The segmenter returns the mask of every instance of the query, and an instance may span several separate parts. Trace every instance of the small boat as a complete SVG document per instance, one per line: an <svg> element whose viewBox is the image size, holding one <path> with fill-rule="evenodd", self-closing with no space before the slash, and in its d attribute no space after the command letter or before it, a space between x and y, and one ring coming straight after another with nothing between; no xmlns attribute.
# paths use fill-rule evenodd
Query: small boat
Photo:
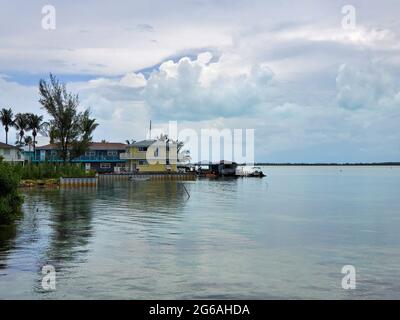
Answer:
<svg viewBox="0 0 400 320"><path fill-rule="evenodd" d="M249 176L252 177L264 177L266 176L263 172L260 167L252 167L252 171Z"/></svg>
<svg viewBox="0 0 400 320"><path fill-rule="evenodd" d="M244 177L264 177L266 176L263 172L260 167L253 167L241 166L237 168L235 173L237 176Z"/></svg>

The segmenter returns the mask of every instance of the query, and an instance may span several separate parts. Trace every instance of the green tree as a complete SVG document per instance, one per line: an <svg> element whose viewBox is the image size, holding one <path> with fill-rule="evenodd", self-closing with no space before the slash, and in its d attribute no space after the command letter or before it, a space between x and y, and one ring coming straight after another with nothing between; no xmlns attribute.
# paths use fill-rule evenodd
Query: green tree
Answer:
<svg viewBox="0 0 400 320"><path fill-rule="evenodd" d="M33 140L31 136L25 136L24 139L24 145L29 147L29 151L31 151L31 148L33 144Z"/></svg>
<svg viewBox="0 0 400 320"><path fill-rule="evenodd" d="M183 150L184 144L184 142L176 140L177 148L177 161L181 163L187 163L191 161L190 151L188 150Z"/></svg>
<svg viewBox="0 0 400 320"><path fill-rule="evenodd" d="M18 187L20 179L19 175L13 170L12 166L5 163L0 162L0 222L6 221L17 215L19 213L23 200L22 196L18 193Z"/></svg>
<svg viewBox="0 0 400 320"><path fill-rule="evenodd" d="M81 114L80 125L81 136L79 140L72 141L71 156L72 159L76 158L84 154L88 150L93 137L92 136L94 130L98 127L98 123L96 123L96 119L90 119L90 110L88 109Z"/></svg>
<svg viewBox="0 0 400 320"><path fill-rule="evenodd" d="M25 134L25 131L29 130L28 129L28 115L25 113L18 113L15 117L13 124L16 129L18 132L17 136L18 138L17 144L21 146L23 144L22 141L23 138Z"/></svg>
<svg viewBox="0 0 400 320"><path fill-rule="evenodd" d="M5 130L6 134L6 144L8 144L8 134L9 128L13 126L13 114L12 109L7 109L3 108L0 112L0 119Z"/></svg>
<svg viewBox="0 0 400 320"><path fill-rule="evenodd" d="M94 119L89 118L90 113L89 109L82 113L78 112L79 100L78 96L68 92L65 84L59 82L56 77L51 74L49 81L41 79L39 83L40 100L39 101L52 118L49 122L49 126L48 130L51 142L59 144L60 156L64 163L70 160L78 154L85 152L88 146L88 140L97 126ZM90 130L85 131L86 125L91 122ZM72 148L76 149L71 152Z"/></svg>
<svg viewBox="0 0 400 320"><path fill-rule="evenodd" d="M31 136L24 136L24 140L23 145L28 147L29 153L29 164L31 161L31 149L33 144L33 140Z"/></svg>
<svg viewBox="0 0 400 320"><path fill-rule="evenodd" d="M33 144L33 150L35 150L36 144L36 137L38 133L40 133L44 135L46 135L46 130L48 129L49 123L43 121L43 116L39 116L35 114L29 113L27 117L28 121L28 130L32 130Z"/></svg>

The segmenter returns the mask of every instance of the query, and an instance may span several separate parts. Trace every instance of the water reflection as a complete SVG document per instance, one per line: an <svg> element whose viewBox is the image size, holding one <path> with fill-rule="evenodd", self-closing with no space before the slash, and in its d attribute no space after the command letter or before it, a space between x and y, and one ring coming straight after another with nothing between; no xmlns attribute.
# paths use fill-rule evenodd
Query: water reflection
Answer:
<svg viewBox="0 0 400 320"><path fill-rule="evenodd" d="M188 197L181 182L167 181L154 181L136 182L118 181L112 182L99 186L98 193L98 199L96 206L102 209L98 217L100 219L105 219L113 223L130 222L145 224L155 222L164 223L170 219L179 219L179 214L183 209Z"/></svg>
<svg viewBox="0 0 400 320"><path fill-rule="evenodd" d="M71 262L77 260L84 262L87 251L86 247L89 242L92 235L92 226L93 204L96 198L96 188L86 188L84 189L63 189L52 192L46 192L42 194L42 200L48 205L49 215L49 223L52 231L50 236L47 250L45 251L43 260L59 269L67 262Z"/></svg>
<svg viewBox="0 0 400 320"><path fill-rule="evenodd" d="M20 269L28 269L39 274L42 266L48 264L55 266L57 270L61 271L86 262L89 251L88 245L93 237L94 229L93 224L97 224L101 227L116 227L122 230L131 226L125 223L134 222L138 225L156 227L169 221L178 219L188 197L181 182L161 181L131 182L120 181L103 183L96 188L43 189L25 190L24 215L13 224L0 226L0 268L7 269L7 257L13 252L24 252L23 266L16 266ZM151 232L155 229L147 230L147 236L152 237ZM16 262L22 262L18 258Z"/></svg>
<svg viewBox="0 0 400 320"><path fill-rule="evenodd" d="M10 223L8 224L0 225L0 269L3 269L7 267L7 259L8 255L15 245L15 239L17 235L17 228L16 223Z"/></svg>

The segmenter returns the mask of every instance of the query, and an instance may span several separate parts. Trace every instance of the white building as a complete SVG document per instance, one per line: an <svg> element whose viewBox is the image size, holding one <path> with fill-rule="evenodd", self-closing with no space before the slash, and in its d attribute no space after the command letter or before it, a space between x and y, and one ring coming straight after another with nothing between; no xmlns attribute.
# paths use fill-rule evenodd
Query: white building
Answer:
<svg viewBox="0 0 400 320"><path fill-rule="evenodd" d="M15 146L10 145L0 142L0 157L3 158L3 161L10 162L24 162L24 158L23 154L22 149L19 148Z"/></svg>

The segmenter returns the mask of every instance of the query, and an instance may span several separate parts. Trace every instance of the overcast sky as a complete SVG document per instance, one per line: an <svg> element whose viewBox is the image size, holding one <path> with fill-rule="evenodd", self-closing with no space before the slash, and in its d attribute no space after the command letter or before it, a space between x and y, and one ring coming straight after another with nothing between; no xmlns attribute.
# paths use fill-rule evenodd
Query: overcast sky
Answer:
<svg viewBox="0 0 400 320"><path fill-rule="evenodd" d="M381 161L400 161L400 24L399 20L400 4L399 0L363 1L270 1L208 0L163 1L6 1L0 0L0 107L12 107L15 112L35 112L44 114L38 102L38 81L52 72L68 85L69 89L79 94L82 108L90 107L100 125L95 134L95 140L121 141L144 138L150 118L155 126L164 126L170 120L177 120L180 128L255 128L256 161L280 162ZM56 10L56 30L42 29L42 6L52 4ZM356 16L356 28L342 27L342 6L354 5ZM4 141L5 133L1 129L0 140Z"/></svg>

